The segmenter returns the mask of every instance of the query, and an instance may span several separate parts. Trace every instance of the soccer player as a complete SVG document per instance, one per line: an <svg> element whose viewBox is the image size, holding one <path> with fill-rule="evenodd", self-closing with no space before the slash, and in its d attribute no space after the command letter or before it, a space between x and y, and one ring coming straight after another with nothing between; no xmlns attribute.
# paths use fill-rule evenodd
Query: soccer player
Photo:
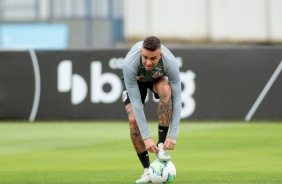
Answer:
<svg viewBox="0 0 282 184"><path fill-rule="evenodd" d="M128 117L130 129L130 134L132 142L141 163L144 169L144 173L142 174L140 179L136 180L136 183L146 183L150 182L150 177L148 171L150 165L150 161L148 151L152 153L156 153L157 158L161 160L170 160L170 155L168 155L167 150L173 150L175 146L178 133L182 103L181 102L181 84L178 64L174 56L166 47L162 45L160 39L154 36L150 36L143 41L136 43L127 54L123 63L123 81L124 87L123 96L123 100ZM153 92L156 99L159 99L158 108L158 140L157 145L150 135L146 119L143 108L148 89L149 89ZM169 128L170 126L169 136L167 137Z"/></svg>

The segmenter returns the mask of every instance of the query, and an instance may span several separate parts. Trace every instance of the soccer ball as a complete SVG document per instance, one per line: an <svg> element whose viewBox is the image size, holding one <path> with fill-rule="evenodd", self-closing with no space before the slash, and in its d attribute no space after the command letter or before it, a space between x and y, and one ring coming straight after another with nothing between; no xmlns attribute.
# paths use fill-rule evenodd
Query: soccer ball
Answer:
<svg viewBox="0 0 282 184"><path fill-rule="evenodd" d="M161 161L158 159L157 159L153 162L152 162L149 168L149 172L151 179L152 182L155 183L161 183L168 184L173 183L176 177L176 169L174 165L171 161Z"/></svg>

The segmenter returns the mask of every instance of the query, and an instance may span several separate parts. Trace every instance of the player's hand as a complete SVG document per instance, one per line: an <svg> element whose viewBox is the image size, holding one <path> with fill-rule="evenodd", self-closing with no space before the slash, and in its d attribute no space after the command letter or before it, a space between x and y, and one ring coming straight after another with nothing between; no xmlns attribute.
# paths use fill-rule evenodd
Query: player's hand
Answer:
<svg viewBox="0 0 282 184"><path fill-rule="evenodd" d="M146 151L147 150L152 153L155 153L159 151L159 150L156 144L152 138L150 137L144 140L144 142L146 147Z"/></svg>
<svg viewBox="0 0 282 184"><path fill-rule="evenodd" d="M164 144L164 148L163 146L164 150L173 150L175 147L176 143L176 139L174 138L169 137L165 140Z"/></svg>

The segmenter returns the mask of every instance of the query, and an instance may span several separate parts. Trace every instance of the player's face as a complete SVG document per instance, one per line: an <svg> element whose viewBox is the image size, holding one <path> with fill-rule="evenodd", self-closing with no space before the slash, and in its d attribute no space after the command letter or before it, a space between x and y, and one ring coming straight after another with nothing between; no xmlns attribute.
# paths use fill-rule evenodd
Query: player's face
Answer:
<svg viewBox="0 0 282 184"><path fill-rule="evenodd" d="M143 64L146 70L153 70L157 65L159 61L162 56L163 53L162 53L160 49L154 50L156 51L151 51L144 48L142 48L141 51L142 64Z"/></svg>

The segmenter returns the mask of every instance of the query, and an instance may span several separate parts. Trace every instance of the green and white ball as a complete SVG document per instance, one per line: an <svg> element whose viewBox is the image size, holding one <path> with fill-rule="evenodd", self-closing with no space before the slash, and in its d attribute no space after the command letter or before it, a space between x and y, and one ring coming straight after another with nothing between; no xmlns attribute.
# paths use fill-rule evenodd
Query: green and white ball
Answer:
<svg viewBox="0 0 282 184"><path fill-rule="evenodd" d="M176 177L176 169L174 165L171 161L161 161L157 159L153 162L152 162L149 168L149 172L151 179L152 182L154 183L158 183L169 184L174 182Z"/></svg>

